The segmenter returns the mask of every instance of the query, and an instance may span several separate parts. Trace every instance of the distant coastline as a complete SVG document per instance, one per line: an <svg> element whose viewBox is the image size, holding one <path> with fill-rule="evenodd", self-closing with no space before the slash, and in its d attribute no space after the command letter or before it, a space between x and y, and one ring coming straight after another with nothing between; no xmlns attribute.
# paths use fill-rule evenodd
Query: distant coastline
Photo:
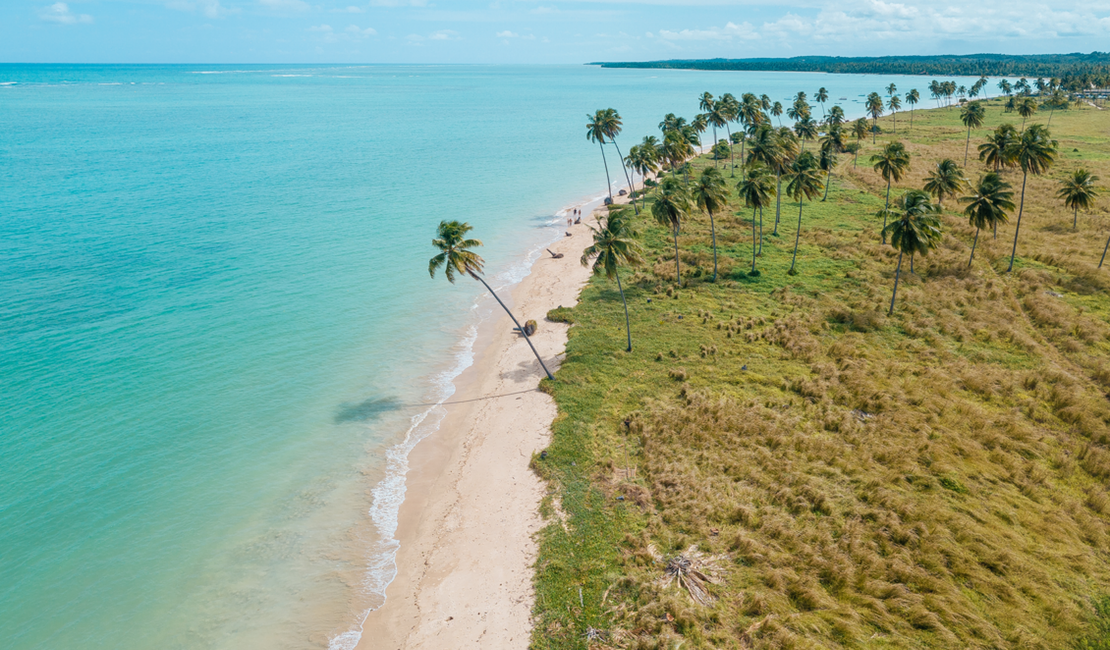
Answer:
<svg viewBox="0 0 1110 650"><path fill-rule="evenodd" d="M635 62L595 62L588 64L608 68L642 68L736 71L819 72L849 74L874 74L1033 77L1079 78L1106 77L1110 72L1110 52L1097 52L1087 53L1032 55L979 54L961 55L861 57L804 56L788 58L706 59L670 60Z"/></svg>

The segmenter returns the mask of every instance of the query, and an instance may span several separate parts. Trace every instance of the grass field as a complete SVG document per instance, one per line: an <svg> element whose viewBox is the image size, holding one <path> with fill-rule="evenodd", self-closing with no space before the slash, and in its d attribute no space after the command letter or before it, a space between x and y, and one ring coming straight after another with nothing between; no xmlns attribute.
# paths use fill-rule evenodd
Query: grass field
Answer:
<svg viewBox="0 0 1110 650"><path fill-rule="evenodd" d="M677 289L669 233L641 216L647 264L622 272L632 320L633 353L624 352L623 313L616 285L596 275L575 307L550 314L573 323L565 360L554 382L543 382L559 404L552 445L532 464L549 485L536 579L534 648L1108 648L1110 576L1110 295L1110 268L1096 269L1110 229L1105 199L1072 230L1072 214L1054 197L1059 178L1082 164L1110 183L1110 112L1082 105L1051 117L1062 155L1046 177L1030 177L1015 270L1006 274L1014 223L981 235L974 265L966 268L973 231L957 212L945 212L942 246L903 271L895 314L887 317L897 253L880 243L877 217L885 185L866 161L884 142L900 138L913 156L910 176L893 191L920 187L929 168L945 156L962 162L966 133L955 108L916 111L899 113L897 136L887 116L876 146L866 143L857 168L843 155L827 201L804 205L797 275L787 276L799 206L784 197L778 236L773 236L774 208L765 213L760 275L751 278L752 214L736 201L717 220L721 277L713 283L708 218L694 214L679 238L685 285ZM700 604L677 581L665 582L666 565L680 554L701 570L708 597ZM990 127L1022 120L994 100L985 127L972 133L968 178L984 172L973 151ZM1021 173L1004 174L1020 190Z"/></svg>

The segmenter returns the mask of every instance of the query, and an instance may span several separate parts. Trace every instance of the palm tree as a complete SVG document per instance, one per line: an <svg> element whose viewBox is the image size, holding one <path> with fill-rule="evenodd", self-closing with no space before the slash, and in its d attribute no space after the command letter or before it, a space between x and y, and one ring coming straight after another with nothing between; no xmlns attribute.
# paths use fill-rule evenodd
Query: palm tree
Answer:
<svg viewBox="0 0 1110 650"><path fill-rule="evenodd" d="M843 134L840 126L833 126L829 130L825 137L821 140L820 154L818 160L820 169L826 173L825 192L822 202L826 201L831 181L831 177L836 168L838 154L845 150L845 144L843 141Z"/></svg>
<svg viewBox="0 0 1110 650"><path fill-rule="evenodd" d="M587 115L589 121L586 126L587 130L587 139L598 143L601 148L606 175L609 198L609 202L612 203L611 181L607 166L607 162L604 151L605 138L607 137L607 120L603 110L597 110L593 116Z"/></svg>
<svg viewBox="0 0 1110 650"><path fill-rule="evenodd" d="M805 117L795 123L794 131L802 143L801 149L804 151L805 145L807 139L816 139L818 135L818 129L817 124L811 117Z"/></svg>
<svg viewBox="0 0 1110 650"><path fill-rule="evenodd" d="M967 180L963 177L962 170L952 159L944 159L936 164L927 176L924 190L937 198L937 205L938 211L942 209L943 199L947 196L955 197L957 193L967 184Z"/></svg>
<svg viewBox="0 0 1110 650"><path fill-rule="evenodd" d="M914 107L919 101L920 95L917 89L911 89L905 96L906 103L910 106L911 114L911 120L910 129L912 130L914 111Z"/></svg>
<svg viewBox="0 0 1110 650"><path fill-rule="evenodd" d="M928 251L936 248L941 238L940 223L936 215L937 209L930 203L928 194L921 190L910 190L897 201L896 208L899 216L884 229L884 237L889 232L892 246L899 251L894 288L888 316L893 314L902 258L905 253L926 255Z"/></svg>
<svg viewBox="0 0 1110 650"><path fill-rule="evenodd" d="M715 232L714 212L718 212L727 205L727 191L724 180L717 168L706 168L696 182L692 189L692 197L696 205L708 214L711 222L711 232L714 263L713 282L717 281L717 250Z"/></svg>
<svg viewBox="0 0 1110 650"><path fill-rule="evenodd" d="M1006 272L1012 271L1015 256L1024 204L1024 198L1027 178L1029 174L1039 175L1047 171L1055 161L1058 145L1057 141L1051 139L1048 129L1040 124L1033 124L1022 135L1020 140L1012 145L1011 159L1023 170L1023 182L1017 222L1015 228L1015 235L1010 263Z"/></svg>
<svg viewBox="0 0 1110 650"><path fill-rule="evenodd" d="M888 96L894 96L897 91L896 83L891 82L886 88Z"/></svg>
<svg viewBox="0 0 1110 650"><path fill-rule="evenodd" d="M487 283L481 275L484 261L480 256L470 249L483 245L480 240L464 238L472 228L467 222L452 221L441 221L437 229L437 236L431 243L441 251L430 260L428 269L430 276L434 279L436 270L442 267L449 282L455 283L455 273L466 274L478 281L489 291L510 317L517 329L523 336L539 362L548 379L554 380L553 376L546 366L533 345L526 331L520 325L512 313Z"/></svg>
<svg viewBox="0 0 1110 650"><path fill-rule="evenodd" d="M726 130L731 142L731 130L729 126L730 122L738 120L740 116L740 104L731 93L726 93L722 95L720 102L723 106L722 107ZM730 145L730 166L734 168L734 153Z"/></svg>
<svg viewBox="0 0 1110 650"><path fill-rule="evenodd" d="M1077 214L1079 209L1089 210L1097 199L1099 189L1094 184L1100 179L1082 167L1073 171L1071 175L1061 181L1061 187L1056 196L1064 201L1065 206L1073 209L1073 230L1077 230Z"/></svg>
<svg viewBox="0 0 1110 650"><path fill-rule="evenodd" d="M614 145L621 163L624 174L629 185L629 189L630 193L632 189L632 183L625 165L623 156L616 142L616 136L620 134L622 130L622 122L619 113L613 108L604 109L603 127L605 130L605 134ZM638 215L638 209L633 203L634 210Z"/></svg>
<svg viewBox="0 0 1110 650"><path fill-rule="evenodd" d="M781 175L788 157L788 153L784 148L776 130L768 126L763 126L757 130L751 139L752 143L748 150L748 165L755 164L764 166L768 170L773 171L776 177L776 187L781 187ZM776 234L777 232L777 218L776 220ZM776 190L776 202L778 202Z"/></svg>
<svg viewBox="0 0 1110 650"><path fill-rule="evenodd" d="M680 263L677 237L679 237L682 221L687 218L689 210L689 199L684 189L673 176L664 179L660 186L651 210L654 217L659 224L670 229L674 241L676 270L676 284L681 287Z"/></svg>
<svg viewBox="0 0 1110 650"><path fill-rule="evenodd" d="M856 157L858 157L858 152L861 147L862 139L865 138L868 132L869 128L866 118L860 117L852 125L852 135L857 139L857 146ZM854 158L853 162L853 166L856 167L856 161Z"/></svg>
<svg viewBox="0 0 1110 650"><path fill-rule="evenodd" d="M901 106L900 98L896 95L891 95L888 102L888 107L892 113L893 123L893 133L896 134L896 115L897 111ZM894 87L893 83L890 87Z"/></svg>
<svg viewBox="0 0 1110 650"><path fill-rule="evenodd" d="M632 352L629 314L619 275L619 267L625 265L637 265L642 261L640 255L642 248L637 240L630 215L624 210L611 212L599 228L593 229L593 244L586 248L581 257L582 266L588 266L590 257L596 257L593 264L593 273L604 272L607 278L616 281L626 316L627 352Z"/></svg>
<svg viewBox="0 0 1110 650"><path fill-rule="evenodd" d="M979 102L974 101L966 104L961 110L960 119L967 128L967 134L965 144L965 159L964 164L966 167L970 138L970 129L981 127L985 118L985 110Z"/></svg>
<svg viewBox="0 0 1110 650"><path fill-rule="evenodd" d="M802 220L802 210L805 199L812 199L819 195L823 189L816 160L810 152L802 152L792 163L787 173L788 182L787 191L793 198L799 202L799 214L795 245L792 258L792 264L787 274L794 275L796 258L799 243Z"/></svg>
<svg viewBox="0 0 1110 650"><path fill-rule="evenodd" d="M971 196L961 197L959 201L968 204L964 211L969 218L970 225L975 227L976 231L968 267L972 264L980 230L986 228L996 229L999 223L1006 223L1008 219L1007 210L1013 210L1016 206L1012 200L1013 196L1010 184L1002 179L997 172L989 172L980 179Z"/></svg>
<svg viewBox="0 0 1110 650"><path fill-rule="evenodd" d="M884 113L884 105L881 96L877 93L871 92L867 98L866 105L867 113L872 117L873 123L872 127L873 145L875 142L875 135L877 128L877 119Z"/></svg>
<svg viewBox="0 0 1110 650"><path fill-rule="evenodd" d="M728 122L727 110L727 106L725 102L716 102L711 108L707 114L708 121L713 126L714 132L714 141L717 142L716 129L726 127ZM716 157L714 161L715 167L717 164Z"/></svg>
<svg viewBox="0 0 1110 650"><path fill-rule="evenodd" d="M789 128L780 127L777 132L777 137L781 154L781 158L778 164L778 178L776 188L776 216L773 235L778 236L777 229L780 223L781 211L782 179L791 164L799 154L798 140L793 132Z"/></svg>
<svg viewBox="0 0 1110 650"><path fill-rule="evenodd" d="M890 208L890 191L892 182L901 180L910 167L910 156L901 142L891 142L878 153L871 156L871 161L876 172L879 172L887 183L886 198L885 202L886 208ZM886 221L884 215L884 224L882 234L883 238L882 243L886 244Z"/></svg>
<svg viewBox="0 0 1110 650"><path fill-rule="evenodd" d="M779 123L781 127L781 116L783 113L783 107L780 101L775 101L770 111L771 115L779 119Z"/></svg>
<svg viewBox="0 0 1110 650"><path fill-rule="evenodd" d="M1017 112L1023 118L1022 127L1022 131L1024 131L1026 119L1036 113L1037 109L1037 104L1035 99L1031 97L1025 97L1017 107Z"/></svg>
<svg viewBox="0 0 1110 650"><path fill-rule="evenodd" d="M829 111L826 119L826 123L831 126L839 126L845 124L845 114L842 108L838 105L834 105Z"/></svg>
<svg viewBox="0 0 1110 650"><path fill-rule="evenodd" d="M817 92L815 98L822 106L822 111L824 117L825 114L824 102L828 100L828 93L825 87L821 87Z"/></svg>
<svg viewBox="0 0 1110 650"><path fill-rule="evenodd" d="M699 109L705 112L711 111L715 103L714 96L706 90L699 98Z"/></svg>
<svg viewBox="0 0 1110 650"><path fill-rule="evenodd" d="M1013 144L1018 138L1017 131L1013 125L1005 123L998 127L992 135L987 136L986 142L978 146L979 159L993 168L994 172L999 172L1003 169L1012 165L1011 153Z"/></svg>
<svg viewBox="0 0 1110 650"><path fill-rule="evenodd" d="M707 130L709 123L706 114L697 114L691 124L691 126L697 135L699 150L702 146L700 135Z"/></svg>
<svg viewBox="0 0 1110 650"><path fill-rule="evenodd" d="M633 146L626 160L627 164L635 171L641 174L642 180L642 189L644 185L643 181L647 174L655 172L658 168L658 153L655 136L646 136L642 144ZM646 201L646 194L642 192L644 198L641 202Z"/></svg>
<svg viewBox="0 0 1110 650"><path fill-rule="evenodd" d="M764 207L768 207L772 196L775 195L775 183L770 169L764 165L757 162L752 162L747 167L742 180L737 184L738 196L744 200L746 206L753 209L752 227L753 237L753 249L752 272L756 272L756 256L757 252L756 231L756 210L761 216ZM759 238L759 248L761 248L762 238L762 221L760 217Z"/></svg>

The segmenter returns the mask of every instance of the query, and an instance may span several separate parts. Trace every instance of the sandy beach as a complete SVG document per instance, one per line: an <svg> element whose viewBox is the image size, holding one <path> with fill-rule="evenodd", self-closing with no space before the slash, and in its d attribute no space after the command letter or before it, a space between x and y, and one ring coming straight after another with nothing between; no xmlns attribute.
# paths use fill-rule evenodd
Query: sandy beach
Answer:
<svg viewBox="0 0 1110 650"><path fill-rule="evenodd" d="M412 452L397 536L401 545L397 557L398 574L387 590L387 602L367 617L358 649L445 648L527 648L533 599L532 568L537 551L533 536L543 523L537 509L545 488L529 467L531 456L547 446L556 409L552 398L536 389L543 374L526 341L513 330L511 320L503 314L479 338L475 362L456 382L458 389L448 404L449 412L438 433L421 442ZM575 304L592 271L578 262L583 250L592 240L587 224L596 224L595 214L566 230L571 233L548 248L565 256L558 260L546 254L535 262L529 275L512 290L512 310L520 322L534 318L540 326L532 341L552 372L556 371L564 351L568 326L544 320L548 309Z"/></svg>

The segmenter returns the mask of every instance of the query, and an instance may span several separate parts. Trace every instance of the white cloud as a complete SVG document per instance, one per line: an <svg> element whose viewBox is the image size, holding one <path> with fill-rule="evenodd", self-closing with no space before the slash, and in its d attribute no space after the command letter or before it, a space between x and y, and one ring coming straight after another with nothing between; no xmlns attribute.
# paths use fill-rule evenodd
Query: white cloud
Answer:
<svg viewBox="0 0 1110 650"><path fill-rule="evenodd" d="M440 30L429 35L429 40L458 40L458 33L452 30Z"/></svg>
<svg viewBox="0 0 1110 650"><path fill-rule="evenodd" d="M312 32L327 33L331 33L333 30L331 26L326 24L316 26L312 26L307 29L307 31Z"/></svg>
<svg viewBox="0 0 1110 650"><path fill-rule="evenodd" d="M358 14L365 13L365 10L360 7L351 5L344 8L336 8L329 10L332 13L341 13Z"/></svg>
<svg viewBox="0 0 1110 650"><path fill-rule="evenodd" d="M505 31L499 32L495 35L499 38L518 38L519 34L507 30Z"/></svg>
<svg viewBox="0 0 1110 650"><path fill-rule="evenodd" d="M735 39L746 40L756 39L760 37L751 24L745 22L738 25L729 21L723 28L715 27L707 29L684 29L676 32L664 29L659 30L659 36L664 39L673 41L678 40L704 41L709 40L731 40Z"/></svg>
<svg viewBox="0 0 1110 650"><path fill-rule="evenodd" d="M57 3L41 9L39 15L40 19L50 22L54 22L62 24L93 23L93 18L87 14L73 14L67 4L63 2L57 2Z"/></svg>
<svg viewBox="0 0 1110 650"><path fill-rule="evenodd" d="M371 0L370 5L374 7L422 7L426 6L426 0Z"/></svg>
<svg viewBox="0 0 1110 650"><path fill-rule="evenodd" d="M239 13L239 9L227 8L221 5L220 0L172 0L166 3L166 7L175 10L189 12L194 12L198 11L208 18L220 18L233 13Z"/></svg>
<svg viewBox="0 0 1110 650"><path fill-rule="evenodd" d="M306 11L311 7L302 0L258 0L259 4L266 8L283 11Z"/></svg>
<svg viewBox="0 0 1110 650"><path fill-rule="evenodd" d="M371 27L368 27L364 29L352 24L347 27L345 32L354 38L363 38L377 35L377 31Z"/></svg>

